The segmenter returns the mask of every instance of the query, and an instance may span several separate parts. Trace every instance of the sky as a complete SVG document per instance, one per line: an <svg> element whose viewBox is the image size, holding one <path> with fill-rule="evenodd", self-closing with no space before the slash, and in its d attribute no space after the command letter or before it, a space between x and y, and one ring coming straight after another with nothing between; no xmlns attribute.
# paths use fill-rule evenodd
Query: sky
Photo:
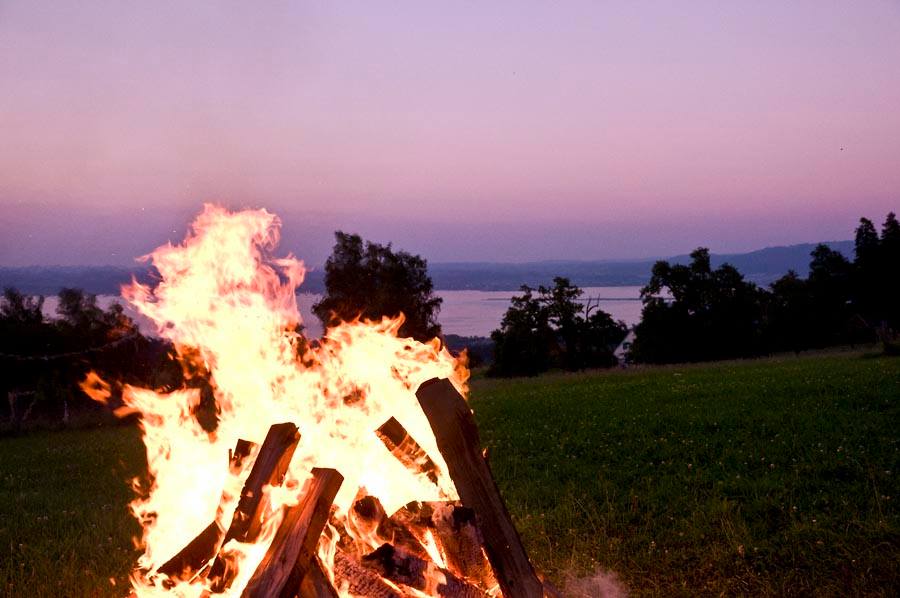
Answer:
<svg viewBox="0 0 900 598"><path fill-rule="evenodd" d="M325 261L337 228L443 261L510 261L657 257L684 253L702 244L721 254L783 244L850 238L860 215L880 222L900 201L900 0L489 2L180 2L0 0L0 266L125 264L165 242L178 241L205 200L235 207L265 207L283 218L283 247L314 265Z"/></svg>

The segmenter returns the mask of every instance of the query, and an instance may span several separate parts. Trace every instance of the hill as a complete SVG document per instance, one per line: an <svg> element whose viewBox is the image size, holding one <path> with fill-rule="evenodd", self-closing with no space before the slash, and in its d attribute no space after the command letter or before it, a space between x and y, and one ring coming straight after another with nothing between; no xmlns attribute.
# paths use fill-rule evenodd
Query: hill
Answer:
<svg viewBox="0 0 900 598"><path fill-rule="evenodd" d="M523 284L535 287L541 284L550 285L554 276L566 276L579 286L637 286L646 284L656 259L601 261L552 261L521 263L429 263L429 270L437 289L460 289L504 291L516 289ZM727 262L732 264L750 280L765 286L792 270L803 276L807 275L811 253L817 244L805 243L795 245L770 247L746 253L732 254L711 254L713 268ZM853 241L829 241L824 244L852 259L853 255ZM691 260L687 254L662 259L687 264Z"/></svg>

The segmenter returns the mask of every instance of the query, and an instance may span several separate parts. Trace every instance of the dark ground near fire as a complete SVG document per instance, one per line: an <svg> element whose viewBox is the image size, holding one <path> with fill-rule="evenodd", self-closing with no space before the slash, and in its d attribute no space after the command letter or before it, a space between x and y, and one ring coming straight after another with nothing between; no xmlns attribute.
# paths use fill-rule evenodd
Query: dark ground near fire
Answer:
<svg viewBox="0 0 900 598"><path fill-rule="evenodd" d="M900 586L900 433L900 360L852 351L809 356L576 374L552 374L537 379L475 380L472 385L472 404L500 486L533 561L560 584L570 572L613 571L634 595L893 595ZM0 438L0 594L38 596L125 595L128 572L137 557L131 539L139 530L124 507L132 495L125 480L144 471L139 433L132 427L108 427Z"/></svg>

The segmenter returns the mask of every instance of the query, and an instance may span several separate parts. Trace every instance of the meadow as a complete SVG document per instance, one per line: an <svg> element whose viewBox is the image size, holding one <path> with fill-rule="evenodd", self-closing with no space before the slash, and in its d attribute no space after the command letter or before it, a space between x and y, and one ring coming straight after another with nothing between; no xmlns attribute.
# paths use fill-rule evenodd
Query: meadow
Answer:
<svg viewBox="0 0 900 598"><path fill-rule="evenodd" d="M900 359L856 352L575 374L551 374L531 379L495 380L475 377L471 401L495 476L533 561L561 586L569 576L611 571L633 595L895 595L900 587L900 432ZM132 494L126 481L144 468L140 438L133 426L35 433L0 439L0 594L37 596L118 596L126 594L128 572L137 555L131 539L139 530L124 507Z"/></svg>

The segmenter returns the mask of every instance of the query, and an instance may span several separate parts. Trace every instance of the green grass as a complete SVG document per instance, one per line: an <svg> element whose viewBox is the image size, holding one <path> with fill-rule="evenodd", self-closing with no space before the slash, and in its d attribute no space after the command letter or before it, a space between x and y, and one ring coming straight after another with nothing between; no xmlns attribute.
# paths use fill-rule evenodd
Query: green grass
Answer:
<svg viewBox="0 0 900 598"><path fill-rule="evenodd" d="M900 519L898 515L900 456L900 360L847 354L652 369L602 374L554 375L532 380L478 381L473 385L473 405L484 441L490 448L494 472L532 559L558 580L564 570L587 571L597 566L615 571L634 592L652 595L745 594L794 595L893 595L900 587Z"/></svg>
<svg viewBox="0 0 900 598"><path fill-rule="evenodd" d="M125 595L129 573L140 552L134 550L132 538L140 535L140 528L127 511L127 504L134 496L126 482L145 469L142 443L135 427L108 427L104 428L41 433L22 437L0 439L0 595L44 597Z"/></svg>
<svg viewBox="0 0 900 598"><path fill-rule="evenodd" d="M651 595L893 595L900 586L900 487L900 359L844 354L581 374L553 374L534 379L473 381L472 403L496 477L532 559L557 582L568 572L588 572L599 566L616 572L633 593ZM136 555L130 539L139 531L125 509L131 493L124 481L143 470L141 443L134 428L104 428L0 439L0 594L39 596L120 595Z"/></svg>

